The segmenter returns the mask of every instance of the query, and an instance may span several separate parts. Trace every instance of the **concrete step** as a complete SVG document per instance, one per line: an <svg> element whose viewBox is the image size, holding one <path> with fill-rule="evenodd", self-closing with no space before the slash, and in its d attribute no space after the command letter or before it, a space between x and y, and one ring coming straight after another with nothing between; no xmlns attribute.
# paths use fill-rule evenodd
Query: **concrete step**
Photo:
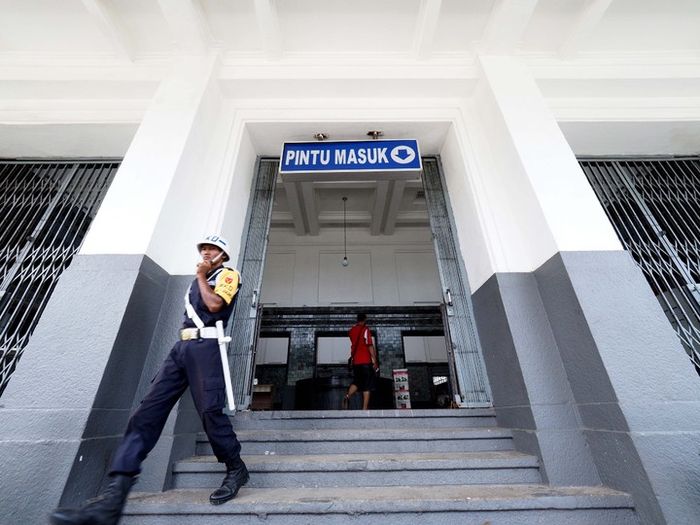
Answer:
<svg viewBox="0 0 700 525"><path fill-rule="evenodd" d="M250 488L273 487L349 487L361 485L372 486L536 483L541 482L537 458L514 451L401 454L341 454L319 455L254 455L243 457L251 474L249 484ZM213 488L219 486L225 471L224 465L217 462L214 456L198 456L176 463L174 467L174 488Z"/></svg>
<svg viewBox="0 0 700 525"><path fill-rule="evenodd" d="M237 431L244 455L275 454L346 454L357 453L359 449L368 454L385 453L458 452L508 450L513 450L512 434L510 430L498 428L422 428L404 429L362 428L357 429L301 430L245 430ZM195 455L211 455L212 451L205 434L199 433Z"/></svg>
<svg viewBox="0 0 700 525"><path fill-rule="evenodd" d="M239 412L232 420L235 430L265 429L300 429L305 430L343 428L413 428L418 427L433 428L456 427L460 428L489 427L496 426L495 411L490 409L426 410L372 410L368 411L354 410L302 411L253 411Z"/></svg>
<svg viewBox="0 0 700 525"><path fill-rule="evenodd" d="M172 490L162 493L135 493L130 496L121 525L221 525L231 523L246 525L299 525L304 524L337 525L351 523L367 525L445 525L449 524L500 525L556 524L561 525L638 525L631 498L626 494L602 487L552 487L536 484L532 485L476 485L389 487L315 488L243 488L236 499L221 506L213 506L208 503L209 490Z"/></svg>

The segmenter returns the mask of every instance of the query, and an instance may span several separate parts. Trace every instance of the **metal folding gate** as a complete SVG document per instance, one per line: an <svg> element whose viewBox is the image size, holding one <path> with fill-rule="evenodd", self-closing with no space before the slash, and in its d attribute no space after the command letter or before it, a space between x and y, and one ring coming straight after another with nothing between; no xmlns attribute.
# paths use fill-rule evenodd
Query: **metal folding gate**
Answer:
<svg viewBox="0 0 700 525"><path fill-rule="evenodd" d="M257 165L250 197L241 252L237 267L241 273L242 285L228 330L232 340L229 350L232 375L234 396L238 409L245 409L250 405L255 361L255 352L260 316L259 298L264 266L270 220L273 205L275 185L279 162L275 159L259 159Z"/></svg>
<svg viewBox="0 0 700 525"><path fill-rule="evenodd" d="M700 373L700 240L700 157L687 158L580 159L581 165L625 248L629 251L644 274L695 367Z"/></svg>
<svg viewBox="0 0 700 525"><path fill-rule="evenodd" d="M0 396L4 391L49 298L61 274L79 248L93 218L119 165L117 161L0 161Z"/></svg>
<svg viewBox="0 0 700 525"><path fill-rule="evenodd" d="M460 252L454 233L454 224L439 162L436 158L426 158L423 162L423 183L443 294L443 314L448 355L448 362L452 376L453 391L460 392L458 402L465 407L477 407L490 406L491 398L485 366L477 332L471 300L471 293L468 285L466 271L460 257Z"/></svg>

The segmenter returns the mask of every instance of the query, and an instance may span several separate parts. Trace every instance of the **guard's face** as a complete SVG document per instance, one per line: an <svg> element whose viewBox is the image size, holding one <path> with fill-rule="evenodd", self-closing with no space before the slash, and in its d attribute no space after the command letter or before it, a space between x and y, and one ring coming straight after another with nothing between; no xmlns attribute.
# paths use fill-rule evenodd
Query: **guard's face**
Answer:
<svg viewBox="0 0 700 525"><path fill-rule="evenodd" d="M200 255L204 261L210 261L219 255L223 251L219 247L209 244L202 244L200 248ZM219 263L223 263L224 256L219 259Z"/></svg>

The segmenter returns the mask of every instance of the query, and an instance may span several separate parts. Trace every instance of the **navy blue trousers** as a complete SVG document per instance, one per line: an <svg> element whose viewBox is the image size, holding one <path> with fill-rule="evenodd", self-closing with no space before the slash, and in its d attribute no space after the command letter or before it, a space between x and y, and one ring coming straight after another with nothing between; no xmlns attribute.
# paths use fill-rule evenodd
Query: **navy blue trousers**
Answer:
<svg viewBox="0 0 700 525"><path fill-rule="evenodd" d="M221 463L237 458L240 453L240 444L233 430L229 417L222 412L225 404L225 389L218 343L215 339L201 339L176 343L162 365L140 405L130 418L123 440L117 450L109 473L138 473L142 462L155 445L174 405L189 386L198 413L215 455Z"/></svg>

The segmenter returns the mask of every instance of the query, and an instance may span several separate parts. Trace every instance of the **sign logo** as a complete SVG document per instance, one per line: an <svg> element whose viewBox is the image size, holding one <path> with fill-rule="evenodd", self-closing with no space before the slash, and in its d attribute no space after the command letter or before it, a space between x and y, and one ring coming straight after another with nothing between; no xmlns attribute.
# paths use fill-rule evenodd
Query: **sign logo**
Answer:
<svg viewBox="0 0 700 525"><path fill-rule="evenodd" d="M402 139L400 140L340 141L332 142L292 142L284 144L281 157L280 170L281 175L297 173L383 172L412 173L420 172L422 166L417 140L413 139Z"/></svg>
<svg viewBox="0 0 700 525"><path fill-rule="evenodd" d="M416 156L415 151L407 146L402 145L392 148L390 155L392 160L399 164L403 165L408 164L414 160Z"/></svg>

